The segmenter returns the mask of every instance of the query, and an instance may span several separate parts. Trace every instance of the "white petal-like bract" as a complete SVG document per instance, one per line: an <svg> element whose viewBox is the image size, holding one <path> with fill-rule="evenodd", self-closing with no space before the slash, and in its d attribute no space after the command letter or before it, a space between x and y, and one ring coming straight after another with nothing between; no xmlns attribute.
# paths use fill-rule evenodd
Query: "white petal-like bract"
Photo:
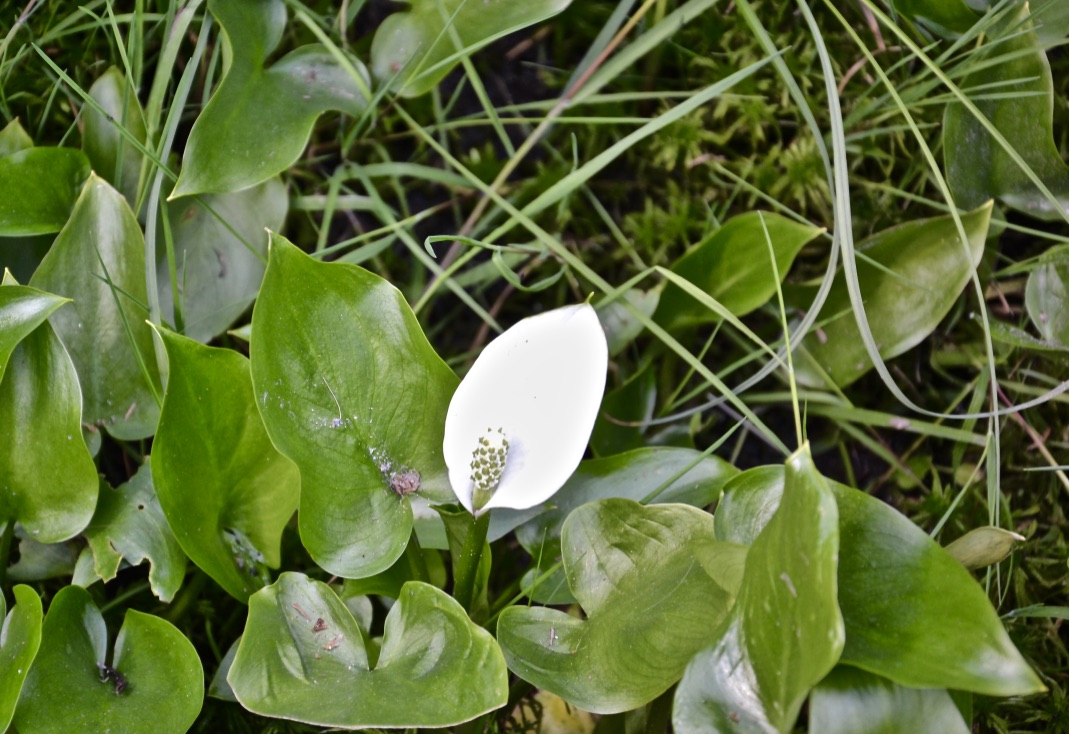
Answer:
<svg viewBox="0 0 1069 734"><path fill-rule="evenodd" d="M587 304L560 308L524 319L500 335L485 348L458 387L447 411L443 449L452 487L459 500L469 511L480 512L496 507L525 509L546 501L570 477L581 460L601 404L605 385L608 356L606 338L594 309ZM473 502L474 472L485 486L489 475L492 484L484 504ZM487 462L504 455L503 471ZM487 446L496 452L490 457Z"/></svg>

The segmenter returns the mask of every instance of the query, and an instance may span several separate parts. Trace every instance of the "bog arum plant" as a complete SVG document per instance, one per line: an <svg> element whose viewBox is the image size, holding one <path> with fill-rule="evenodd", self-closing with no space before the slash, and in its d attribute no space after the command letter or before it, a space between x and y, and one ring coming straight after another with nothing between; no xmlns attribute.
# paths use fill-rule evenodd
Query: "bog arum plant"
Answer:
<svg viewBox="0 0 1069 734"><path fill-rule="evenodd" d="M605 387L608 352L606 338L595 311L589 304L563 307L522 320L487 345L453 395L446 417L443 449L452 487L461 505L477 516L494 507L526 509L546 501L562 486L581 461L594 424Z"/></svg>

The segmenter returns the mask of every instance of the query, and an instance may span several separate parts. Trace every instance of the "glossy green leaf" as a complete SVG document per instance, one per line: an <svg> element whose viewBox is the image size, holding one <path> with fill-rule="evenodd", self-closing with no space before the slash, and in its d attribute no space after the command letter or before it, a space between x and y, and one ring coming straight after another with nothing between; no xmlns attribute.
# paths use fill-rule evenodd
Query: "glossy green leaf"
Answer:
<svg viewBox="0 0 1069 734"><path fill-rule="evenodd" d="M590 437L591 448L597 456L609 456L637 449L647 445L646 429L638 424L653 417L657 399L656 370L652 364L648 363L620 386L607 392L603 399L601 409Z"/></svg>
<svg viewBox="0 0 1069 734"><path fill-rule="evenodd" d="M942 38L956 38L970 29L982 17L963 0L894 0L894 9L924 29Z"/></svg>
<svg viewBox="0 0 1069 734"><path fill-rule="evenodd" d="M440 502L453 501L442 454L444 418L458 379L432 349L407 303L392 285L361 268L345 264L316 262L277 234L272 236L269 266L254 310L251 358L257 404L275 446L298 465L301 474L300 529L302 541L318 564L335 575L354 578L373 575L391 566L406 546L413 527L408 497L395 490L419 484L415 494Z"/></svg>
<svg viewBox="0 0 1069 734"><path fill-rule="evenodd" d="M981 587L962 565L920 529L885 503L856 490L830 481L839 510L840 530L839 599L846 628L846 644L841 661L872 672L905 686L928 688L950 688L990 695L1019 695L1043 690L1042 685L1014 647ZM754 507L776 507L783 490L783 473L778 467L760 467L743 473L725 488L725 498L717 508L716 525L718 535L743 540L761 520L754 521Z"/></svg>
<svg viewBox="0 0 1069 734"><path fill-rule="evenodd" d="M406 582L419 579L407 554L402 554L392 566L384 571L375 575L358 579L346 579L343 583L341 595L343 599L364 595L376 595L396 599L400 594L400 590Z"/></svg>
<svg viewBox="0 0 1069 734"><path fill-rule="evenodd" d="M296 573L284 573L275 584L256 593L250 600L248 622L227 680L243 707L261 715L291 719L321 726L348 728L383 727L443 727L458 724L504 705L508 697L507 672L498 646L490 634L470 622L460 605L445 593L429 585L417 582L406 583L385 621L381 652L375 665L370 665L362 631L345 605L327 585Z"/></svg>
<svg viewBox="0 0 1069 734"><path fill-rule="evenodd" d="M1064 40L1069 33L1069 4L1055 0L1038 0L1030 3L1030 8L1040 42L1046 47Z"/></svg>
<svg viewBox="0 0 1069 734"><path fill-rule="evenodd" d="M796 256L803 246L814 239L823 230L773 213L763 212L749 212L732 218L689 251L672 266L672 271L686 279L708 294L736 316L742 316L760 307L776 294L777 283L774 277L769 249L769 240L775 255L780 280L785 278ZM678 286L670 282L665 285L656 313L656 320L670 329L719 321L719 316L688 295Z"/></svg>
<svg viewBox="0 0 1069 734"><path fill-rule="evenodd" d="M145 242L138 222L123 196L94 173L87 182L68 221L30 281L32 286L72 298L75 303L55 313L50 319L75 364L84 400L83 421L100 425L116 438L133 441L154 434L159 412L154 393L160 389L151 331L145 321L148 316L145 277ZM141 366L147 368L152 384L146 377Z"/></svg>
<svg viewBox="0 0 1069 734"><path fill-rule="evenodd" d="M633 288L624 293L622 297L598 309L598 316L606 335L610 356L615 356L624 350L646 328L631 308L648 318L652 317L658 306L662 289L659 287L645 291Z"/></svg>
<svg viewBox="0 0 1069 734"><path fill-rule="evenodd" d="M279 230L283 223L289 206L285 188L278 179L271 179L253 187L237 192L189 198L171 204L168 210L171 228L185 335L205 343L224 332L251 306L258 292L266 268L268 237L264 229ZM174 304L170 274L165 253L161 252L157 278L160 288L160 305L164 318L173 324Z"/></svg>
<svg viewBox="0 0 1069 734"><path fill-rule="evenodd" d="M26 149L33 147L33 141L23 127L17 117L0 131L0 157L5 157Z"/></svg>
<svg viewBox="0 0 1069 734"><path fill-rule="evenodd" d="M208 6L223 30L230 53L230 65L220 85L194 124L186 146L182 170L171 198L202 193L237 191L265 181L287 169L298 159L308 140L315 120L326 110L337 110L356 116L366 108L365 92L324 46L316 44L299 47L265 69L265 61L278 44L287 21L283 0L209 0ZM360 62L349 57L349 62L363 78L367 73Z"/></svg>
<svg viewBox="0 0 1069 734"><path fill-rule="evenodd" d="M70 574L70 583L87 588L102 580L96 570L95 565L95 558L92 550L88 545L81 548L76 557L73 569Z"/></svg>
<svg viewBox="0 0 1069 734"><path fill-rule="evenodd" d="M969 242L969 257L965 254L952 218L947 216L909 222L883 231L867 239L857 247L857 274L869 327L882 357L886 360L904 353L924 340L947 314L961 294L983 253L992 207L990 202L961 217ZM813 361L840 387L847 386L872 368L850 303L844 274L839 272L822 311L818 329L808 334L802 344L809 358L795 358L797 378L801 384L817 387L825 384ZM802 299L795 306L804 308L811 300Z"/></svg>
<svg viewBox="0 0 1069 734"><path fill-rule="evenodd" d="M345 579L340 594L344 602L363 605L364 601L355 601L359 598L367 602L367 595L376 595L395 599L399 597L401 588L409 580L424 580L439 588L445 589L447 579L446 566L441 553L421 545L420 557L415 556L411 547L391 567L376 575L357 579ZM438 526L444 535L445 531L439 519ZM442 547L448 547L448 540L443 540ZM356 615L359 622L361 616Z"/></svg>
<svg viewBox="0 0 1069 734"><path fill-rule="evenodd" d="M68 577L75 572L80 543L76 540L53 543L41 543L28 536L22 527L15 527L15 534L18 544L18 560L7 568L7 578L12 581L23 582L33 582L50 579Z"/></svg>
<svg viewBox="0 0 1069 734"><path fill-rule="evenodd" d="M20 285L10 285L0 288L0 380L2 380L7 363L15 346L35 329L64 303L69 302L65 298Z"/></svg>
<svg viewBox="0 0 1069 734"><path fill-rule="evenodd" d="M801 706L809 692L835 665L843 649L844 627L837 600L837 568L840 551L838 513L831 489L815 468L807 444L786 460L784 498L750 548L736 606L714 643L693 658L676 692L673 724L675 732L791 732Z"/></svg>
<svg viewBox="0 0 1069 734"><path fill-rule="evenodd" d="M207 695L213 698L237 703L238 701L227 679L239 646L241 638L239 637L229 648L220 662L219 666L208 687Z"/></svg>
<svg viewBox="0 0 1069 734"><path fill-rule="evenodd" d="M839 666L814 689L810 702L809 715L809 731L824 734L968 734L970 730L947 690L910 688L895 684L883 678L852 667Z"/></svg>
<svg viewBox="0 0 1069 734"><path fill-rule="evenodd" d="M150 563L149 582L153 592L161 601L170 602L183 582L186 566L186 557L168 524L153 486L150 466L147 460L129 481L114 489L104 485L101 490L93 520L85 532L94 556L94 567L97 575L106 582L115 578L122 560L133 566L146 561ZM192 500L194 492L188 494Z"/></svg>
<svg viewBox="0 0 1069 734"><path fill-rule="evenodd" d="M553 692L579 708L598 713L615 713L637 708L659 696L679 679L689 659L706 644L732 605L745 561L744 548L715 541L711 515L683 504L643 506L631 500L609 499L587 504L572 512L563 527L562 545L568 584L585 612L584 620L547 607L512 606L500 613L497 634L510 670L535 686Z"/></svg>
<svg viewBox="0 0 1069 734"><path fill-rule="evenodd" d="M113 66L97 79L89 89L89 95L105 112L107 117L89 105L85 106L82 147L95 172L120 191L132 207L136 203L142 158L140 151L120 133L115 124L119 124L143 144L147 138L144 118L135 90L129 86L120 70Z"/></svg>
<svg viewBox="0 0 1069 734"><path fill-rule="evenodd" d="M434 509L435 504L426 499L417 497L409 497L413 513L413 525L422 549L432 549L445 550L449 548L448 539L441 518ZM541 508L534 508L526 511L525 519L534 516L539 512ZM454 496L450 501L456 501ZM491 541L497 538L490 538Z"/></svg>
<svg viewBox="0 0 1069 734"><path fill-rule="evenodd" d="M573 510L589 502L615 497L641 501L656 490L664 488L652 501L658 503L681 503L703 508L713 504L727 481L738 472L732 465L717 456L703 456L701 452L681 448L658 447L640 449L615 456L581 462L575 473L551 499L551 506L532 519L525 517L522 511L497 510L491 515L490 539L498 538L515 528L517 539L538 565L524 581L527 588L534 577L558 563L562 557L560 539L565 520ZM530 591L539 603L565 603L573 600L561 569Z"/></svg>
<svg viewBox="0 0 1069 734"><path fill-rule="evenodd" d="M842 661L912 687L953 688L993 696L1025 695L1045 689L1013 644L982 589L963 567L910 521L886 505L858 491L844 488L836 492L842 525L842 542L840 600L847 627L847 642Z"/></svg>
<svg viewBox="0 0 1069 734"><path fill-rule="evenodd" d="M599 499L622 498L641 501L656 490L661 490L652 501L656 503L682 503L701 508L713 504L728 481L738 474L738 470L724 459L690 449L667 447L649 447L609 457L583 461L575 473L553 497L548 505L536 518L516 527L517 540L530 552L536 552L543 539L559 538L566 518L576 508ZM491 520L490 537L502 537L509 522L509 517L522 511L496 510Z"/></svg>
<svg viewBox="0 0 1069 734"><path fill-rule="evenodd" d="M717 539L748 546L752 545L778 509L782 495L783 469L779 466L763 466L753 468L736 475L724 486L722 495L717 505L714 520Z"/></svg>
<svg viewBox="0 0 1069 734"><path fill-rule="evenodd" d="M1045 341L1064 346L1069 347L1069 254L1057 260L1040 264L1029 276L1025 291L1025 306L1031 320ZM1066 252L1059 248L1059 252Z"/></svg>
<svg viewBox="0 0 1069 734"><path fill-rule="evenodd" d="M371 62L373 74L378 80L391 83L391 88L408 97L418 96L432 90L464 56L509 33L550 18L566 8L572 0L494 0L490 2L468 2L464 0L411 0L409 9L389 16L377 30L371 46Z"/></svg>
<svg viewBox="0 0 1069 734"><path fill-rule="evenodd" d="M365 639L374 644L368 648L369 660L372 656L372 646L375 651L374 657L377 661L377 656L381 646L381 636L371 637L371 627L374 621L375 611L370 598L366 595L353 596L345 594L345 585L343 584L340 597L361 630ZM394 599L399 598L401 594L397 594Z"/></svg>
<svg viewBox="0 0 1069 734"><path fill-rule="evenodd" d="M40 645L43 615L41 599L31 587L18 585L12 589L17 604L8 615L4 598L0 593L0 617L3 621L3 630L0 634L0 730L7 731L28 672Z"/></svg>
<svg viewBox="0 0 1069 734"><path fill-rule="evenodd" d="M152 476L161 507L181 547L190 559L237 599L245 602L252 593L270 582L267 567L279 566L281 534L297 506L300 484L297 468L273 448L256 409L247 359L233 350L207 347L167 330L159 331L171 365L168 386L152 456Z"/></svg>
<svg viewBox="0 0 1069 734"><path fill-rule="evenodd" d="M41 645L24 685L13 723L20 732L56 733L121 731L131 734L180 734L190 727L200 711L203 698L203 670L195 648L173 625L163 619L129 609L110 656L107 650L108 635L104 620L85 589L70 585L56 593L44 622Z"/></svg>
<svg viewBox="0 0 1069 734"><path fill-rule="evenodd" d="M962 88L977 87L979 94L988 94L993 85L1000 85L995 99L974 99L975 104L1051 192L1059 204L1057 208L1041 193L1013 159L961 103L948 104L943 123L944 155L947 178L959 207L972 208L993 197L1008 206L1041 219L1061 219L1069 206L1069 169L1059 153L1053 130L1053 82L1050 65L1029 16L1029 3L1022 2L988 33L989 57L999 60L992 66L979 59L982 67L959 83Z"/></svg>
<svg viewBox="0 0 1069 734"><path fill-rule="evenodd" d="M84 182L90 173L90 165L85 155L77 149L46 147L35 148L19 122L14 120L0 132L0 236L7 237L53 233L59 231L66 223Z"/></svg>
<svg viewBox="0 0 1069 734"><path fill-rule="evenodd" d="M972 530L946 546L946 551L967 569L980 569L1001 562L1011 553L1015 545L1025 541L1025 536L998 527L984 526Z"/></svg>
<svg viewBox="0 0 1069 734"><path fill-rule="evenodd" d="M38 325L11 350L0 380L0 485L0 523L18 521L30 537L45 543L62 541L79 533L91 520L96 502L98 486L96 468L82 438L81 425L81 395L74 365L50 324L39 320L54 303L45 297L45 306L28 309L27 321L15 316L1 338L6 342L29 323L38 320ZM12 304L29 295L30 303L39 298L32 290L15 285L2 285L0 289L0 303ZM6 297L9 290L17 292L14 300Z"/></svg>

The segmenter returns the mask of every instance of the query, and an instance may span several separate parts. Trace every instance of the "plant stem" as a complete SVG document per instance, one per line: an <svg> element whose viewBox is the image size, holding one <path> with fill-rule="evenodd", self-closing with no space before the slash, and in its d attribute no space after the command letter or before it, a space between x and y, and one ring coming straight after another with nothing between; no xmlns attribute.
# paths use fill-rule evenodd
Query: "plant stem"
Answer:
<svg viewBox="0 0 1069 734"><path fill-rule="evenodd" d="M429 582L429 574L425 559L418 541L417 534L413 528L409 544L406 547L405 554L411 576L414 579L423 582Z"/></svg>
<svg viewBox="0 0 1069 734"><path fill-rule="evenodd" d="M130 599L150 589L150 584L147 580L130 586L100 607L101 615L105 614L112 609L123 605Z"/></svg>
<svg viewBox="0 0 1069 734"><path fill-rule="evenodd" d="M473 524L466 537L461 554L455 565L454 598L470 613L474 597L475 581L487 535L490 513L484 512L473 520Z"/></svg>
<svg viewBox="0 0 1069 734"><path fill-rule="evenodd" d="M194 603L199 596L208 579L207 575L198 568L195 568L170 608L164 617L173 624L177 624L185 614L190 606Z"/></svg>

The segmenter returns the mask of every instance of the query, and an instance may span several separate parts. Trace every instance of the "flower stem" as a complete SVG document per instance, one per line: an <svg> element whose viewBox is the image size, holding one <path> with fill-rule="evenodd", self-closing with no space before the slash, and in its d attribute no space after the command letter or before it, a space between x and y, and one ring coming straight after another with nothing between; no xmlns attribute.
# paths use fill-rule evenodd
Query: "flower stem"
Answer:
<svg viewBox="0 0 1069 734"><path fill-rule="evenodd" d="M473 519L473 523L465 539L460 556L457 560L453 596L470 613L474 600L475 583L480 562L487 535L490 513L485 512Z"/></svg>
<svg viewBox="0 0 1069 734"><path fill-rule="evenodd" d="M429 582L429 574L425 559L424 559L415 529L413 528L409 544L406 546L405 557L409 566L409 573L413 579L424 582Z"/></svg>

